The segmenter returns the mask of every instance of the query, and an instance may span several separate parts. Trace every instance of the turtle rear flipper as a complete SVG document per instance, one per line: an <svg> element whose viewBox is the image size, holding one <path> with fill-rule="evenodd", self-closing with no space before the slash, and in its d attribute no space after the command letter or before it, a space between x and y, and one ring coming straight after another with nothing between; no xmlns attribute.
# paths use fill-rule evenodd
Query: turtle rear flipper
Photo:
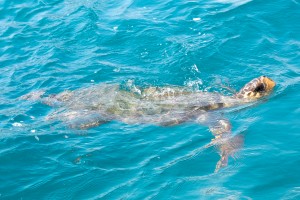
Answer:
<svg viewBox="0 0 300 200"><path fill-rule="evenodd" d="M56 107L60 107L64 105L65 103L65 102L69 101L73 94L73 92L68 90L65 91L58 94L54 94L50 95L47 97L41 99L41 101L42 103L47 105L49 106Z"/></svg>
<svg viewBox="0 0 300 200"><path fill-rule="evenodd" d="M93 114L84 114L80 115L80 114L72 119L72 120L67 121L68 126L73 129L88 129L93 127L100 126L100 125L108 122L108 120L100 114L96 113L91 113Z"/></svg>
<svg viewBox="0 0 300 200"><path fill-rule="evenodd" d="M166 127L178 125L187 121L183 119L179 119L173 118L175 119L170 119L166 121L162 121L158 123L159 126Z"/></svg>
<svg viewBox="0 0 300 200"><path fill-rule="evenodd" d="M39 102L46 105L56 107L61 105L61 103L57 100L56 95L51 95L46 97L42 96L45 94L45 91L41 90L39 91L34 91L20 97L21 101L22 100L34 101Z"/></svg>
<svg viewBox="0 0 300 200"><path fill-rule="evenodd" d="M45 91L41 90L37 90L39 91L34 91L24 95L19 98L22 100L37 101L42 99L43 94L44 96Z"/></svg>
<svg viewBox="0 0 300 200"><path fill-rule="evenodd" d="M62 121L69 127L73 129L86 129L98 126L107 122L111 120L104 116L97 112L92 112L88 110L84 111L80 111L76 110L66 111L65 109L61 109L52 113L46 117L46 120L58 120Z"/></svg>
<svg viewBox="0 0 300 200"><path fill-rule="evenodd" d="M37 90L39 91L34 91L20 97L20 99L25 100L32 101L36 101L40 102L49 106L55 107L59 107L61 106L72 97L73 93L74 92L68 91L68 90L58 94L52 94L45 97L45 95L44 97L45 91L41 90Z"/></svg>
<svg viewBox="0 0 300 200"><path fill-rule="evenodd" d="M82 121L82 119L78 119L68 123L68 126L73 129L87 129L99 126L105 123L107 123L107 121L99 119L95 120L96 119L90 120L86 120Z"/></svg>
<svg viewBox="0 0 300 200"><path fill-rule="evenodd" d="M190 118L189 116L184 113L180 112L176 113L172 112L168 112L166 113L159 116L158 115L156 121L157 119L156 125L157 123L160 127L161 126L165 127L178 125L188 121Z"/></svg>

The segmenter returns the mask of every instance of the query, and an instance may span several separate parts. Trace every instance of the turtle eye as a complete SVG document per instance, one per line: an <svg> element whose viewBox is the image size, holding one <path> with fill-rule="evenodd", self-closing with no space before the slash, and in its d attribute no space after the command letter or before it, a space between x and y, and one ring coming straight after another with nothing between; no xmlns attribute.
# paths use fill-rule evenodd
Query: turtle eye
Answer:
<svg viewBox="0 0 300 200"><path fill-rule="evenodd" d="M264 84L260 84L255 88L254 92L261 92L265 91L265 87Z"/></svg>

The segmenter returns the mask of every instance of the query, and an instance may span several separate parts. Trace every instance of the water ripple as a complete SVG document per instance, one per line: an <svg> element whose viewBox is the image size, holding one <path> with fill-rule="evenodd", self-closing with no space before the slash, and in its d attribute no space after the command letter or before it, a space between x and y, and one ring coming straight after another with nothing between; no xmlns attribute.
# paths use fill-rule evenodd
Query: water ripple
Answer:
<svg viewBox="0 0 300 200"><path fill-rule="evenodd" d="M118 1L53 1L45 0L16 2L5 0L0 2L0 81L1 85L0 100L0 174L3 180L0 189L0 197L11 199L35 199L39 198L72 199L167 199L171 197L183 199L254 199L258 198L273 199L289 199L299 197L298 179L299 147L298 143L299 131L299 51L300 43L298 19L300 4L297 0L269 2L248 0L180 1ZM73 130L58 122L45 119L54 110L40 103L22 101L19 97L33 91L43 91L47 94L55 94L63 91L86 87L105 82L122 84L128 81L140 86L157 86L174 85L185 86L200 90L225 92L219 87L224 81L237 90L251 79L261 75L268 75L277 82L276 90L269 98L259 103L224 111L224 116L230 120L233 126L233 134L245 137L244 147L229 162L229 166L217 173L212 173L219 158L217 147L206 148L212 137L206 127L191 123L172 127L160 127L149 125L129 125L115 121L89 130Z"/></svg>

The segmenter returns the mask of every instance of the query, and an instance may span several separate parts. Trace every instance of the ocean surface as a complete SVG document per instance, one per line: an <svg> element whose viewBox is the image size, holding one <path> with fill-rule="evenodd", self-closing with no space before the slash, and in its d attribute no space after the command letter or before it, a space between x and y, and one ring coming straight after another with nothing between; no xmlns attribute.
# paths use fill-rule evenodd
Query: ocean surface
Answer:
<svg viewBox="0 0 300 200"><path fill-rule="evenodd" d="M300 199L300 8L300 0L280 0L274 1L252 0L156 0L128 0L110 1L88 0L25 0L21 1L1 0L0 7L0 199L191 199ZM250 80L265 74L277 83L274 93L265 100L244 108L226 111L224 115L233 125L232 134L244 136L244 145L229 161L228 166L215 173L214 169L219 158L218 149L214 147L204 148L213 138L207 127L194 123L186 123L175 126L163 127L147 124L130 124L114 121L86 130L75 130L60 121L47 120L47 115L55 109L35 101L23 101L20 97L34 91L44 91L48 94L55 94L63 91L89 87L103 83L123 84L128 82L138 87L175 85L206 91L226 93L224 85L237 90Z"/></svg>

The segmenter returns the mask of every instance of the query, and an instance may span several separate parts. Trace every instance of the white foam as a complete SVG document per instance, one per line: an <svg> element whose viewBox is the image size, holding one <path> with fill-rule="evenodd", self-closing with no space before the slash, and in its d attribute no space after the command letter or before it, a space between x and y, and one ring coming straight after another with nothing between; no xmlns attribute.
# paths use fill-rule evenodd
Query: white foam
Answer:
<svg viewBox="0 0 300 200"><path fill-rule="evenodd" d="M120 67L116 68L112 71L116 72L120 72L120 68L118 68Z"/></svg>
<svg viewBox="0 0 300 200"><path fill-rule="evenodd" d="M252 0L214 0L219 3L230 4L237 6L239 6L247 3L251 1Z"/></svg>
<svg viewBox="0 0 300 200"><path fill-rule="evenodd" d="M14 127L22 127L24 125L20 124L22 123L16 122L12 124Z"/></svg>
<svg viewBox="0 0 300 200"><path fill-rule="evenodd" d="M185 82L185 85L189 86L187 87L192 87L193 88L194 87L198 88L199 86L203 84L202 80L200 79L196 80L192 80Z"/></svg>
<svg viewBox="0 0 300 200"><path fill-rule="evenodd" d="M192 67L192 69L196 71L197 72L199 72L199 70L196 64L195 63Z"/></svg>

